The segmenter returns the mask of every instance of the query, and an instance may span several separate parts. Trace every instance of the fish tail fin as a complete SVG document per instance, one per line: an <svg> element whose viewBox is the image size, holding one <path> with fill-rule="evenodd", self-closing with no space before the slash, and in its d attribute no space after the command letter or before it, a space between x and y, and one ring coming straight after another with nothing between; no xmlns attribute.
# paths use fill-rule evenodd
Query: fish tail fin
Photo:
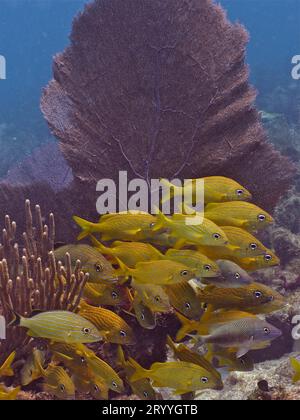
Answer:
<svg viewBox="0 0 300 420"><path fill-rule="evenodd" d="M154 227L152 229L153 233L154 232L158 231L167 226L169 222L169 220L156 206L155 210L157 214L156 217L156 219Z"/></svg>
<svg viewBox="0 0 300 420"><path fill-rule="evenodd" d="M115 257L119 266L119 270L116 271L120 271L122 275L123 274L126 277L131 275L131 269L121 260L117 257Z"/></svg>
<svg viewBox="0 0 300 420"><path fill-rule="evenodd" d="M16 355L16 351L13 351L8 357L0 369L1 373L1 376L6 377L14 376L14 371L11 366L14 360Z"/></svg>
<svg viewBox="0 0 300 420"><path fill-rule="evenodd" d="M38 375L42 376L41 377L45 375L45 370L42 365L41 359L38 356L36 352L33 352L33 358L34 364L38 371Z"/></svg>
<svg viewBox="0 0 300 420"><path fill-rule="evenodd" d="M15 311L11 308L9 308L13 314L14 318L13 319L8 325L8 327L21 326L21 324L22 316Z"/></svg>
<svg viewBox="0 0 300 420"><path fill-rule="evenodd" d="M162 178L161 177L160 182L166 189L162 192L164 193L161 202L162 204L169 201L174 195L175 194L180 192L180 187L177 186L171 183L171 182L164 178Z"/></svg>
<svg viewBox="0 0 300 420"><path fill-rule="evenodd" d="M143 368L140 364L130 357L129 356L128 360L130 364L135 370L134 374L130 377L130 381L134 382L141 379L150 377L149 376L149 372L148 370Z"/></svg>
<svg viewBox="0 0 300 420"><path fill-rule="evenodd" d="M117 354L117 364L121 365L119 366L124 366L126 362L124 353L123 349L121 345L118 345Z"/></svg>
<svg viewBox="0 0 300 420"><path fill-rule="evenodd" d="M193 331L193 327L191 325L191 321L187 318L180 314L179 312L175 311L177 317L181 323L182 325L180 329L178 331L176 337L176 341L180 341L181 340L188 334Z"/></svg>
<svg viewBox="0 0 300 420"><path fill-rule="evenodd" d="M111 249L102 244L100 241L98 241L94 235L90 235L90 238L93 246L100 250L102 253L106 254L111 255L112 253Z"/></svg>
<svg viewBox="0 0 300 420"><path fill-rule="evenodd" d="M93 223L81 218L77 216L73 216L73 219L80 228L81 226L82 231L78 236L78 238L76 239L80 240L88 236L89 236L92 231Z"/></svg>
<svg viewBox="0 0 300 420"><path fill-rule="evenodd" d="M21 387L19 386L15 388L9 392L8 397L9 400L16 400L17 397L21 389Z"/></svg>
<svg viewBox="0 0 300 420"><path fill-rule="evenodd" d="M292 380L293 380L293 383L295 383L299 381L300 379L300 361L295 358L291 358L290 360L292 368L294 369L295 373Z"/></svg>

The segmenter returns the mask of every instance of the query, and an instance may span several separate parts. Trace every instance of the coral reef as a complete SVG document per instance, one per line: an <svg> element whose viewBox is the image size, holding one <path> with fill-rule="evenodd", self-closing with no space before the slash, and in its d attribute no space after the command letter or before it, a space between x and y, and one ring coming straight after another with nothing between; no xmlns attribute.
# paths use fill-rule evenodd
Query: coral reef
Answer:
<svg viewBox="0 0 300 420"><path fill-rule="evenodd" d="M20 315L30 316L33 310L67 309L74 312L78 305L81 294L87 278L80 270L80 263L79 261L73 274L69 255L65 268L60 262L56 263L53 251L55 232L54 214L49 215L49 227L43 224L40 207L36 205L35 212L36 224L33 226L33 218L30 207L30 203L27 199L25 207L26 230L23 234L23 242L22 247L15 243L16 223L11 221L9 216L5 216L5 225L2 236L2 243L0 247L0 309L7 322L13 319L12 309ZM20 330L16 327L7 327L7 339L0 342L0 365L13 350L17 349L17 357L23 356L27 351L31 340L24 330Z"/></svg>
<svg viewBox="0 0 300 420"><path fill-rule="evenodd" d="M81 187L90 190L93 198L95 182L103 178L118 179L119 170L127 170L129 179L139 177L149 182L151 178L166 177L192 178L220 174L234 178L253 191L255 201L267 209L272 208L289 185L295 168L269 144L254 106L255 93L248 83L248 71L244 61L247 34L242 27L228 23L221 8L209 0L197 1L168 0L142 1L127 0L121 3L117 0L103 1L95 0L74 22L70 46L54 60L54 78L45 90L42 99L42 109L54 135L59 138L63 153Z"/></svg>

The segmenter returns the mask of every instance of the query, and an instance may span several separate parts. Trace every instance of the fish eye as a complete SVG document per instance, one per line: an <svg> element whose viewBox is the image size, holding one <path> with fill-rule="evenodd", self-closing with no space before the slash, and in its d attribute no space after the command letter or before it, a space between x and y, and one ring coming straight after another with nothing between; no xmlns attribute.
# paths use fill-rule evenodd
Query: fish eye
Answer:
<svg viewBox="0 0 300 420"><path fill-rule="evenodd" d="M63 393L65 390L65 385L64 384L60 384L59 387L61 392Z"/></svg>
<svg viewBox="0 0 300 420"><path fill-rule="evenodd" d="M188 271L186 270L182 270L184 271L181 271L180 275L183 276L187 276L188 275Z"/></svg>
<svg viewBox="0 0 300 420"><path fill-rule="evenodd" d="M255 243L251 243L250 245L250 249L253 250L257 249L257 244Z"/></svg>
<svg viewBox="0 0 300 420"><path fill-rule="evenodd" d="M103 271L103 265L98 263L96 265L95 263L95 268L97 272L99 272Z"/></svg>
<svg viewBox="0 0 300 420"><path fill-rule="evenodd" d="M148 398L149 395L147 391L144 391L143 394L145 398Z"/></svg>
<svg viewBox="0 0 300 420"><path fill-rule="evenodd" d="M29 375L32 376L33 372L30 368L29 373Z"/></svg>
<svg viewBox="0 0 300 420"><path fill-rule="evenodd" d="M214 233L213 236L214 239L220 239L221 237L222 236L218 233Z"/></svg>
<svg viewBox="0 0 300 420"><path fill-rule="evenodd" d="M118 297L118 293L114 291L112 291L111 295L113 299L117 299Z"/></svg>
<svg viewBox="0 0 300 420"><path fill-rule="evenodd" d="M186 302L185 304L185 308L189 310L190 308L191 310L191 306L189 302Z"/></svg>
<svg viewBox="0 0 300 420"><path fill-rule="evenodd" d="M267 327L264 328L264 333L267 335L269 335L271 331L269 331L271 330Z"/></svg>
<svg viewBox="0 0 300 420"><path fill-rule="evenodd" d="M145 320L145 316L143 312L142 311L140 316L141 320Z"/></svg>
<svg viewBox="0 0 300 420"><path fill-rule="evenodd" d="M261 221L265 221L266 220L266 216L263 214L259 214L258 216L258 220Z"/></svg>
<svg viewBox="0 0 300 420"><path fill-rule="evenodd" d="M155 222L151 222L153 223L149 223L151 224L149 225L151 229L155 226Z"/></svg>
<svg viewBox="0 0 300 420"><path fill-rule="evenodd" d="M202 307L204 311L208 309L208 303L204 303L203 302Z"/></svg>
<svg viewBox="0 0 300 420"><path fill-rule="evenodd" d="M99 388L95 383L94 387L94 391L97 392L99 391Z"/></svg>
<svg viewBox="0 0 300 420"><path fill-rule="evenodd" d="M118 386L116 382L114 381L113 380L112 385L114 388L118 388Z"/></svg>
<svg viewBox="0 0 300 420"><path fill-rule="evenodd" d="M242 189L237 189L236 192L237 195L240 196L244 194L244 190Z"/></svg>
<svg viewBox="0 0 300 420"><path fill-rule="evenodd" d="M206 271L210 271L211 269L211 265L208 264L204 266L204 270Z"/></svg>
<svg viewBox="0 0 300 420"><path fill-rule="evenodd" d="M124 330L120 330L120 336L122 337L126 337L127 334L126 333Z"/></svg>
<svg viewBox="0 0 300 420"><path fill-rule="evenodd" d="M158 294L156 297L155 295L155 300L156 302L160 302L161 300L160 296Z"/></svg>
<svg viewBox="0 0 300 420"><path fill-rule="evenodd" d="M82 329L82 331L85 335L89 334L91 330L89 330L91 329L86 327Z"/></svg>
<svg viewBox="0 0 300 420"><path fill-rule="evenodd" d="M208 378L206 377L201 377L201 382L205 384L208 383Z"/></svg>
<svg viewBox="0 0 300 420"><path fill-rule="evenodd" d="M237 271L234 276L237 280L238 279L241 277L239 273Z"/></svg>
<svg viewBox="0 0 300 420"><path fill-rule="evenodd" d="M254 294L255 297L259 299L262 295L263 294L259 291L255 291Z"/></svg>
<svg viewBox="0 0 300 420"><path fill-rule="evenodd" d="M269 254L265 254L264 257L264 259L268 262L272 260L272 256Z"/></svg>

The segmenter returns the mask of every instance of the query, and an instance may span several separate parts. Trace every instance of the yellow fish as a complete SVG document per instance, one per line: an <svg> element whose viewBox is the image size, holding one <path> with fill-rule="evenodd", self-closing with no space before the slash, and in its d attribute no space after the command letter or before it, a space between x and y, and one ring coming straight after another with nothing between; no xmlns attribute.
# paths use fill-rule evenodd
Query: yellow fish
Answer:
<svg viewBox="0 0 300 420"><path fill-rule="evenodd" d="M156 326L156 316L151 310L143 301L137 293L135 293L135 295L132 301L132 307L134 311L135 316L140 326L141 326L146 329L154 329ZM125 312L131 315L134 315L129 312Z"/></svg>
<svg viewBox="0 0 300 420"><path fill-rule="evenodd" d="M134 279L134 284L142 284L165 285L173 284L183 280L188 281L195 277L194 272L190 270L184 264L178 263L174 261L164 260L160 260L156 261L144 262L137 263L135 270L128 267L120 261L118 261L121 270L125 276L130 276Z"/></svg>
<svg viewBox="0 0 300 420"><path fill-rule="evenodd" d="M203 218L199 218L198 214L189 216L181 214L174 214L170 217L165 216L163 213L159 212L157 216L157 220L153 228L154 232L161 229L166 229L170 231L170 235L176 238L177 241L174 247L179 248L188 243L188 244L205 245L214 247L223 246L228 243L228 239L222 228L218 226L210 220Z"/></svg>
<svg viewBox="0 0 300 420"><path fill-rule="evenodd" d="M262 255L251 258L236 258L234 261L243 269L250 272L259 270L279 265L280 261L278 257L269 249Z"/></svg>
<svg viewBox="0 0 300 420"><path fill-rule="evenodd" d="M115 241L110 248L105 246L94 238L92 238L93 245L103 253L103 254L112 256L112 257L120 259L124 264L131 268L134 268L138 262L157 260L162 258L164 256L158 250L151 245L147 243L139 242L127 242Z"/></svg>
<svg viewBox="0 0 300 420"><path fill-rule="evenodd" d="M118 315L112 311L108 310L108 309L91 306L82 299L80 303L80 307L79 314L84 318L91 322L96 327L107 342L122 344L133 344L135 341L134 333L130 326Z"/></svg>
<svg viewBox="0 0 300 420"><path fill-rule="evenodd" d="M2 365L1 367L0 365L0 377L7 377L14 376L14 372L11 366L15 358L16 354L16 353L14 350L7 358Z"/></svg>
<svg viewBox="0 0 300 420"><path fill-rule="evenodd" d="M25 363L20 372L22 386L25 386L38 379L41 377L41 373L40 368L39 366L43 366L45 362L46 355L45 351L34 348L32 352L33 353L30 353ZM38 360L38 365L37 363Z"/></svg>
<svg viewBox="0 0 300 420"><path fill-rule="evenodd" d="M21 389L21 387L19 387L7 389L4 385L0 384L0 400L16 400L19 393Z"/></svg>
<svg viewBox="0 0 300 420"><path fill-rule="evenodd" d="M42 312L29 318L23 317L15 313L16 318L14 322L11 323L11 326L20 326L28 329L28 335L35 337L46 338L56 342L77 343L91 343L99 341L103 339L96 327L86 319L77 314L67 311L48 311L46 312Z"/></svg>
<svg viewBox="0 0 300 420"><path fill-rule="evenodd" d="M229 242L226 246L218 247L214 247L202 246L198 247L198 250L206 255L210 258L216 260L223 259L227 259L255 257L266 253L267 249L260 241L248 232L242 229L236 227L230 226L222 226L222 228L228 238Z"/></svg>
<svg viewBox="0 0 300 420"><path fill-rule="evenodd" d="M219 390L223 389L223 384L221 375L211 364L206 358L195 352L191 350L183 344L179 344L177 347L169 335L167 337L167 343L170 348L173 352L176 359L181 361L186 362L192 363L200 366L210 372L215 381L214 389L219 389Z"/></svg>
<svg viewBox="0 0 300 420"><path fill-rule="evenodd" d="M64 400L75 400L75 388L73 383L71 379L64 369L60 366L57 366L51 363L49 365L45 370L40 362L40 360L36 357L35 362L40 371L40 375L44 378L44 383L43 387L44 391L50 394L55 396L59 399Z"/></svg>
<svg viewBox="0 0 300 420"><path fill-rule="evenodd" d="M110 285L104 284L86 283L83 292L83 297L91 303L91 304L99 306L124 306L128 305L129 301L129 295L128 288L124 286L115 284Z"/></svg>
<svg viewBox="0 0 300 420"><path fill-rule="evenodd" d="M77 240L79 240L93 233L100 233L103 241L117 240L128 241L139 241L152 236L152 228L156 220L156 217L150 214L140 213L119 213L117 214L108 214L101 217L99 223L93 223L80 218L76 216L73 217L74 221L82 228L82 231Z"/></svg>
<svg viewBox="0 0 300 420"><path fill-rule="evenodd" d="M56 259L61 261L65 261L65 257L66 253L70 254L72 265L75 267L77 261L80 260L81 262L81 270L86 273L89 273L89 283L105 283L109 284L116 283L118 279L116 272L109 261L96 249L91 246L84 244L79 244L77 245L67 245L57 248L54 252Z"/></svg>
<svg viewBox="0 0 300 420"><path fill-rule="evenodd" d="M176 284L164 287L169 299L171 304L174 308L185 316L190 319L199 319L202 315L204 311L200 303L196 292L192 286L187 282L183 281Z"/></svg>
<svg viewBox="0 0 300 420"><path fill-rule="evenodd" d="M151 385L149 379L145 378L135 381L131 381L131 376L135 373L136 369L130 362L125 359L125 356L121 346L118 347L117 359L118 363L124 371L126 376L126 381L131 388L133 394L137 395L140 399L145 400L156 400L156 395L155 391Z"/></svg>
<svg viewBox="0 0 300 420"><path fill-rule="evenodd" d="M72 379L76 389L77 390L83 393L90 394L94 399L99 400L106 400L110 399L108 394L109 390L107 386L104 381L100 378L96 378L90 377L86 380L80 376L74 375L73 374Z"/></svg>
<svg viewBox="0 0 300 420"><path fill-rule="evenodd" d="M219 383L217 386L214 376L207 370L196 364L187 362L178 361L174 362L154 363L149 370L143 368L134 361L133 359L129 358L130 363L135 367L136 371L132 376L130 380L134 381L145 378L149 378L151 380L154 387L165 387L174 389L176 395L179 395L199 390L208 389L219 389Z"/></svg>
<svg viewBox="0 0 300 420"><path fill-rule="evenodd" d="M195 194L196 181L204 182L204 199L205 203L211 203L233 201L246 201L251 199L252 197L251 193L245 188L237 182L229 178L218 176L211 176L198 179L199 180L190 180L190 182L186 183L184 187L180 187L176 186L165 179L161 179L161 183L170 189L164 195L162 202L169 201L171 197L193 197Z"/></svg>
<svg viewBox="0 0 300 420"><path fill-rule="evenodd" d="M219 348L215 348L218 346L214 346L212 350L211 348L206 355L207 359L211 361L211 363L217 364L217 367L220 368L226 367L229 372L235 372L233 371L244 372L248 372L254 370L254 363L252 358L247 354L244 355L237 359L236 353L231 351L231 349Z"/></svg>
<svg viewBox="0 0 300 420"><path fill-rule="evenodd" d="M205 255L198 251L185 249L179 250L174 249L170 249L165 253L165 258L171 260L181 263L194 270L197 278L208 277L215 277L220 275L220 270L216 262L210 259Z"/></svg>
<svg viewBox="0 0 300 420"><path fill-rule="evenodd" d="M300 381L300 363L298 359L294 358L290 358L290 362L293 369L295 373L292 380L294 384L295 383L299 381Z"/></svg>
<svg viewBox="0 0 300 420"><path fill-rule="evenodd" d="M154 312L162 312L160 313L168 312L171 308L168 295L162 286L151 284L140 284L132 281L131 285L136 292L141 301Z"/></svg>
<svg viewBox="0 0 300 420"><path fill-rule="evenodd" d="M271 308L277 308L278 309L284 305L284 298L279 293L264 285L257 283L253 283L244 287L236 288L223 288L210 285L202 289L198 289L198 293L197 295L200 302L213 305L215 309L225 308L226 309L238 309L243 310L246 312L252 312L252 309L259 314L263 311L268 304L272 304Z"/></svg>
<svg viewBox="0 0 300 420"><path fill-rule="evenodd" d="M249 231L256 231L265 228L274 222L274 220L271 215L257 206L251 203L239 201L232 201L234 202L214 203L208 204L205 208L205 217L217 224L221 226L234 226Z"/></svg>

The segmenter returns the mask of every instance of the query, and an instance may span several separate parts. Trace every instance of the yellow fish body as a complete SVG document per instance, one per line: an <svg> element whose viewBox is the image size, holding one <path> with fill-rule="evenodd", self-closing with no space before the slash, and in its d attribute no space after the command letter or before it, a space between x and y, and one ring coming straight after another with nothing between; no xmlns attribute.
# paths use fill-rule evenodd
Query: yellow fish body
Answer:
<svg viewBox="0 0 300 420"><path fill-rule="evenodd" d="M43 387L44 391L55 396L61 400L75 400L75 387L70 377L62 367L53 365L50 364L46 370L41 369L42 375L44 378L44 383Z"/></svg>
<svg viewBox="0 0 300 420"><path fill-rule="evenodd" d="M132 307L134 311L135 315L136 318L140 326L146 329L154 329L156 326L156 317L154 313L152 311L144 302L140 297L138 293L135 293L135 295L132 302Z"/></svg>
<svg viewBox="0 0 300 420"><path fill-rule="evenodd" d="M121 346L118 346L118 362L124 371L126 376L126 381L131 388L133 394L137 395L140 399L145 400L156 400L156 395L155 391L151 385L148 378L143 378L133 382L130 378L134 374L136 370L134 366L130 362L125 359L125 356Z"/></svg>
<svg viewBox="0 0 300 420"><path fill-rule="evenodd" d="M147 243L139 242L127 242L115 241L112 245L112 247L105 247L102 243L98 241L94 238L92 241L94 246L101 251L104 255L109 255L122 261L126 265L131 268L134 268L138 262L148 261L160 259L164 256L158 251L158 250L151 245Z"/></svg>
<svg viewBox="0 0 300 420"><path fill-rule="evenodd" d="M266 228L268 226L274 222L274 220L271 215L257 206L251 203L240 201L231 201L233 202L215 203L210 203L205 208L205 217L220 226L234 226L249 231L254 231Z"/></svg>
<svg viewBox="0 0 300 420"><path fill-rule="evenodd" d="M16 353L14 350L7 358L2 365L1 367L0 365L0 377L9 377L14 376L14 372L11 366L15 358L16 354Z"/></svg>
<svg viewBox="0 0 300 420"><path fill-rule="evenodd" d="M129 301L129 295L128 288L124 286L115 284L109 285L105 284L87 283L86 284L83 291L83 297L91 303L91 304L99 306L124 306L128 305Z"/></svg>
<svg viewBox="0 0 300 420"><path fill-rule="evenodd" d="M165 258L171 260L176 261L185 265L189 267L195 271L195 275L197 278L208 277L215 277L220 275L220 270L217 264L206 256L198 251L185 249L179 250L174 249L170 249L165 253Z"/></svg>
<svg viewBox="0 0 300 420"><path fill-rule="evenodd" d="M132 359L130 357L129 360L136 370L130 380L135 381L139 379L148 378L151 380L154 387L165 387L175 389L175 394L180 395L190 392L217 387L216 386L215 379L210 372L200 366L193 363L178 361L174 362L154 363L149 370L143 368Z"/></svg>
<svg viewBox="0 0 300 420"><path fill-rule="evenodd" d="M137 293L138 297L142 300L144 304L148 307L154 312L162 312L160 313L168 312L171 308L168 295L162 286L151 284L142 284L136 283L132 281L131 285Z"/></svg>
<svg viewBox="0 0 300 420"><path fill-rule="evenodd" d="M187 243L191 244L212 246L213 247L223 246L228 243L228 239L222 228L218 226L210 220L198 216L197 214L189 216L181 214L175 214L170 217L166 217L163 213L159 212L157 216L157 220L153 228L154 232L161 229L167 229L170 231L170 235L177 239L175 246L175 248L179 248Z"/></svg>
<svg viewBox="0 0 300 420"><path fill-rule="evenodd" d="M196 292L192 286L187 282L183 281L173 285L166 286L165 290L169 298L171 304L174 308L185 316L190 319L199 319L202 315L204 311L200 303Z"/></svg>
<svg viewBox="0 0 300 420"><path fill-rule="evenodd" d="M96 327L86 319L77 314L67 311L46 311L33 316L30 318L23 317L16 314L16 320L10 325L17 325L28 329L28 335L35 337L46 338L56 342L77 343L91 343L99 341L103 339Z"/></svg>
<svg viewBox="0 0 300 420"><path fill-rule="evenodd" d="M110 214L102 216L99 223L93 223L80 218L74 215L74 221L82 228L82 232L77 239L81 239L93 233L100 233L103 241L117 240L128 241L139 241L152 236L152 227L156 220L155 216L143 213L119 213L115 214Z"/></svg>
<svg viewBox="0 0 300 420"><path fill-rule="evenodd" d="M99 400L106 400L110 399L108 394L109 390L107 386L104 381L100 378L96 378L90 377L87 380L79 376L73 374L72 379L76 389L77 390L83 393L90 394L94 399Z"/></svg>
<svg viewBox="0 0 300 420"><path fill-rule="evenodd" d="M298 359L294 358L290 358L290 362L293 369L295 373L294 372L293 380L292 378L293 383L296 383L300 381L300 363Z"/></svg>
<svg viewBox="0 0 300 420"><path fill-rule="evenodd" d="M229 178L218 176L211 176L198 179L198 181L204 181L204 199L205 203L225 202L238 200L239 201L250 200L252 197L251 193L245 188L237 182ZM171 190L165 193L162 202L168 201L172 196L177 197L193 197L195 193L196 180L192 180L183 187L178 187L166 180L162 179L161 182Z"/></svg>
<svg viewBox="0 0 300 420"><path fill-rule="evenodd" d="M231 351L231 349L220 348L216 348L216 346L213 346L213 349L209 350L206 356L211 362L217 363L217 367L220 368L226 367L229 372L235 372L233 371L242 372L248 372L254 370L254 363L252 358L247 354L244 355L237 359L236 353Z"/></svg>
<svg viewBox="0 0 300 420"><path fill-rule="evenodd" d="M78 260L82 261L81 262L81 270L86 273L89 273L89 283L105 283L109 284L116 283L118 280L117 274L108 260L96 249L91 246L84 244L80 244L76 245L70 244L72 245L67 245L57 248L54 252L56 259L61 261L65 261L65 257L66 253L70 253L71 261L74 268Z"/></svg>
<svg viewBox="0 0 300 420"><path fill-rule="evenodd" d="M42 376L41 373L40 366L44 366L46 356L46 352L45 351L34 348L32 352L33 353L30 353L25 363L20 372L22 386L25 386L38 379Z"/></svg>
<svg viewBox="0 0 300 420"><path fill-rule="evenodd" d="M266 253L267 249L260 241L248 232L240 228L232 226L221 226L226 235L229 241L227 245L220 247L214 247L202 246L198 247L198 250L206 255L210 258L216 260L223 259L227 259L255 257Z"/></svg>
<svg viewBox="0 0 300 420"><path fill-rule="evenodd" d="M16 400L19 393L21 389L22 388L18 386L18 387L10 389L7 389L4 385L0 384L0 400Z"/></svg>
<svg viewBox="0 0 300 420"><path fill-rule="evenodd" d="M243 269L250 272L259 270L279 265L280 264L280 260L279 259L272 251L268 249L263 255L255 256L257 257L247 258L235 258L234 261L235 262Z"/></svg>
<svg viewBox="0 0 300 420"><path fill-rule="evenodd" d="M134 284L143 284L164 285L173 284L184 280L188 281L195 277L194 272L184 265L174 261L164 260L157 260L159 261L142 262L138 263L134 269L132 269L126 266L120 261L119 262L120 268L125 276L130 276L134 279Z"/></svg>
<svg viewBox="0 0 300 420"><path fill-rule="evenodd" d="M81 300L79 314L84 318L91 322L96 327L107 342L115 343L120 344L133 344L135 340L134 334L130 326L118 315L112 311L104 308L95 307L87 303L83 300Z"/></svg>

